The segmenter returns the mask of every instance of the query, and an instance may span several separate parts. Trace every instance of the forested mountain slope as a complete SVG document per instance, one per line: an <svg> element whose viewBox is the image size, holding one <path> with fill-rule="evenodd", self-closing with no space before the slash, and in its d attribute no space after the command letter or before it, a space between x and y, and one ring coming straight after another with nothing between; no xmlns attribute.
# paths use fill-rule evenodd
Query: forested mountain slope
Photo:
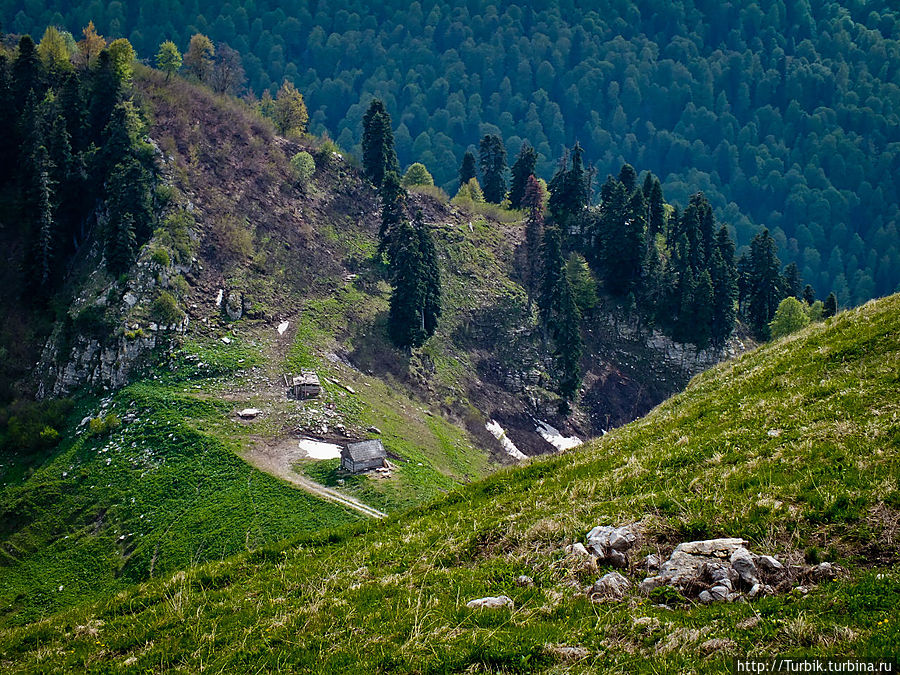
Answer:
<svg viewBox="0 0 900 675"><path fill-rule="evenodd" d="M804 278L822 297L833 288L844 305L892 292L900 282L900 249L898 245L900 21L892 2L735 1L542 2L501 6L486 2L370 3L342 0L324 5L298 0L218 3L171 0L125 3L2 0L0 16L8 31L40 33L49 22L60 24L77 35L90 19L109 37L128 37L140 55L155 54L160 41L172 38L184 51L192 34L200 32L242 54L249 85L257 95L292 79L308 99L313 131L329 130L343 148L358 148L361 118L372 95L384 99L397 124L397 147L401 162L424 161L439 183L455 191L455 174L465 150L486 133L500 133L512 157L526 140L540 152L539 171L548 180L564 147L580 141L601 179L626 161L659 174L670 199L685 205L691 192L703 188L721 219L735 226L738 246L747 245L759 225L771 228L783 263L796 262Z"/></svg>
<svg viewBox="0 0 900 675"><path fill-rule="evenodd" d="M643 418L578 451L501 472L418 509L385 521L256 551L130 589L104 601L0 632L0 665L11 672L125 671L194 672L203 668L221 672L561 672L731 672L733 656L843 656L896 658L900 635L895 609L900 601L897 526L900 511L898 365L900 354L900 295L847 312L703 373L685 390ZM693 538L744 537L752 550L778 555L795 580L775 595L743 602L695 603L669 585L645 595L630 587L619 601L592 603L590 585L607 569L563 549L596 525L627 524L641 534L623 573L635 584L648 575L647 553L668 555L675 543ZM506 595L513 605L491 610L466 607L471 598ZM815 568L838 578L826 584L803 562L816 563L824 556L838 565Z"/></svg>

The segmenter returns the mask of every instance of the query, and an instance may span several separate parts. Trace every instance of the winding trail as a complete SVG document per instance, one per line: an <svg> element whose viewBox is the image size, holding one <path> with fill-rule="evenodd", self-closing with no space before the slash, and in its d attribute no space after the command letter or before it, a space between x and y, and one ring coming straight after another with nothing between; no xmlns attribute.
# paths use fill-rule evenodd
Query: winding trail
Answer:
<svg viewBox="0 0 900 675"><path fill-rule="evenodd" d="M316 496L356 511L368 517L379 519L386 518L386 514L354 498L322 485L310 479L300 475L292 468L296 462L307 457L306 452L300 448L298 442L287 439L286 441L274 446L255 443L239 456L257 469L286 481L296 487Z"/></svg>

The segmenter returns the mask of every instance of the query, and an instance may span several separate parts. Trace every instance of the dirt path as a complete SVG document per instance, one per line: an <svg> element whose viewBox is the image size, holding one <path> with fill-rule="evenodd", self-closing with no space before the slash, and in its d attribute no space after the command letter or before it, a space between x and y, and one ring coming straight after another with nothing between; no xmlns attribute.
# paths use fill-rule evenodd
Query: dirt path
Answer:
<svg viewBox="0 0 900 675"><path fill-rule="evenodd" d="M250 464L264 472L282 479L301 489L321 498L341 505L354 510L368 517L379 519L386 517L386 514L350 496L342 494L296 473L293 468L294 464L307 456L296 441L287 439L275 445L269 445L262 443L255 443L242 453L242 458Z"/></svg>

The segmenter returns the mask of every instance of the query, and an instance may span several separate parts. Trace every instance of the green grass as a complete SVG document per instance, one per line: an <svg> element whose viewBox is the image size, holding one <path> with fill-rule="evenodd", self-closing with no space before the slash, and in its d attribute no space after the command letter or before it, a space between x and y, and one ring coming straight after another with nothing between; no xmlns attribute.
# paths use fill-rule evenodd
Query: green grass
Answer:
<svg viewBox="0 0 900 675"><path fill-rule="evenodd" d="M248 433L247 428L229 419L233 405L205 394L221 378L232 375L259 361L258 353L238 340L227 346L219 342L192 342L176 356L172 372L133 383L105 401L102 410L95 399L81 402L59 449L28 477L0 489L2 547L0 551L0 624L32 620L47 612L93 597L100 597L126 585L181 568L264 546L294 534L338 526L357 520L359 515L313 498L249 467L235 455ZM97 414L115 413L120 420L135 419L100 437L77 425L80 415Z"/></svg>
<svg viewBox="0 0 900 675"><path fill-rule="evenodd" d="M216 672L545 672L730 672L732 655L897 656L900 643L900 567L889 537L899 518L896 500L900 477L900 295L849 312L711 370L646 417L583 449L502 472L396 517L337 533L304 537L128 589L113 597L0 633L0 660L10 671L112 671L195 672L201 667ZM598 523L622 524L640 518L647 535L639 553L673 545L687 536L743 535L751 540L751 548L797 561L806 547L828 545L848 574L805 595L795 592L747 603L657 609L635 592L618 604L594 605L577 591L598 575L566 559L560 549ZM516 609L477 613L464 608L470 598L503 593L513 598ZM577 664L562 664L551 645L585 648L587 657ZM520 573L534 577L534 587L516 586Z"/></svg>

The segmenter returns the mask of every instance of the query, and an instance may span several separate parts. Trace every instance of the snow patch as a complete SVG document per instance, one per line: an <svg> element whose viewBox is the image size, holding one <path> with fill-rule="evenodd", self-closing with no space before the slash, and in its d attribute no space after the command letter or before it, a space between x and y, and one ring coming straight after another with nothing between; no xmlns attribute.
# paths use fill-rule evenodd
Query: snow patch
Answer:
<svg viewBox="0 0 900 675"><path fill-rule="evenodd" d="M221 307L224 296L224 289L219 289L219 291L216 300L216 305L217 307Z"/></svg>
<svg viewBox="0 0 900 675"><path fill-rule="evenodd" d="M523 460L528 457L519 450L516 446L507 436L505 430L501 427L499 423L494 420L489 420L485 426L488 431L499 441L501 445L508 454L515 459L519 460Z"/></svg>
<svg viewBox="0 0 900 675"><path fill-rule="evenodd" d="M284 321L279 324L277 328L279 335L283 335L289 326L289 322L288 321Z"/></svg>
<svg viewBox="0 0 900 675"><path fill-rule="evenodd" d="M536 429L541 436L558 450L561 451L571 449L582 445L582 440L575 436L567 437L563 436L560 431L547 423L542 421L538 421Z"/></svg>
<svg viewBox="0 0 900 675"><path fill-rule="evenodd" d="M335 444L318 441L311 439L301 439L299 442L300 449L306 452L308 458L315 459L333 459L340 458L341 451L341 447Z"/></svg>

